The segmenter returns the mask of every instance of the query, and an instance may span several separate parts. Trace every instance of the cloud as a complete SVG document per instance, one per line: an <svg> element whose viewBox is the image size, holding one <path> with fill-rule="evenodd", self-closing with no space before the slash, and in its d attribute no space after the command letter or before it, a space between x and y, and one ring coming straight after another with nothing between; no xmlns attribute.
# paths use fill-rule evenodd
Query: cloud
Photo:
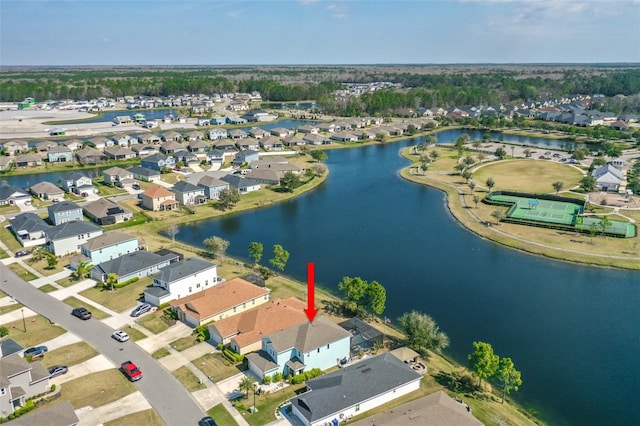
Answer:
<svg viewBox="0 0 640 426"><path fill-rule="evenodd" d="M298 0L298 3L302 5L308 5L316 3L320 1L321 0Z"/></svg>
<svg viewBox="0 0 640 426"><path fill-rule="evenodd" d="M348 15L348 6L344 3L334 3L327 6L326 9L329 13L332 18L337 19L343 19L347 17Z"/></svg>
<svg viewBox="0 0 640 426"><path fill-rule="evenodd" d="M234 10L226 12L226 16L235 19L239 18L242 13L246 10L242 9L238 9L240 10Z"/></svg>

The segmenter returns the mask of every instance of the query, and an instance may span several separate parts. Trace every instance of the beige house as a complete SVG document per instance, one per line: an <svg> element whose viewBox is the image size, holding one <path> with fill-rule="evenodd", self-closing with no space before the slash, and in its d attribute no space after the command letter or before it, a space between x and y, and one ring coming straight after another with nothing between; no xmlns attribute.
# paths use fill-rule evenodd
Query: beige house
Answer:
<svg viewBox="0 0 640 426"><path fill-rule="evenodd" d="M160 186L156 186L149 188L142 193L142 206L147 209L154 211L174 210L178 208L179 204L175 197L174 193Z"/></svg>
<svg viewBox="0 0 640 426"><path fill-rule="evenodd" d="M47 370L39 361L28 363L19 353L15 353L0 359L0 407L1 417L6 417L16 409L25 405L28 399L37 395L45 393L49 390L49 374Z"/></svg>
<svg viewBox="0 0 640 426"><path fill-rule="evenodd" d="M270 290L251 283L241 278L235 278L203 291L171 302L172 308L180 320L194 327L213 320L218 321L239 314L268 302Z"/></svg>

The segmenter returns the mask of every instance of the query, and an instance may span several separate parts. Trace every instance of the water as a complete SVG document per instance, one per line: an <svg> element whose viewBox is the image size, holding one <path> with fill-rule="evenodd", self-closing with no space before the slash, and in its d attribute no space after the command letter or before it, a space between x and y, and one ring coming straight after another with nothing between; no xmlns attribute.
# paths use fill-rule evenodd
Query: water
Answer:
<svg viewBox="0 0 640 426"><path fill-rule="evenodd" d="M515 396L552 425L640 425L640 412L635 405L640 383L640 311L637 307L640 296L640 272L581 266L528 255L482 240L464 229L448 214L442 192L407 182L398 177L398 170L408 164L397 153L409 141L354 149L329 151L327 163L331 171L325 183L302 197L263 209L183 226L176 238L183 242L198 245L207 237L217 235L230 241L229 254L247 259L247 248L252 241L261 241L266 248L261 264L268 264L272 244L282 244L291 254L285 273L305 282L307 261L315 261L317 283L335 291L343 276L359 276L367 280L377 280L387 287L387 315L395 321L402 313L415 309L432 315L452 340L448 355L464 364L474 341L490 341L498 355L511 357L522 372L524 384Z"/></svg>
<svg viewBox="0 0 640 426"><path fill-rule="evenodd" d="M102 115L97 115L95 118L86 120L80 120L76 122L71 122L65 123L66 125L73 124L87 123L106 122L112 122L115 117L120 116L128 116L132 117L136 114L143 114L146 119L163 119L168 114L173 114L174 118L180 115L175 109L133 109L131 110L108 112L103 112Z"/></svg>
<svg viewBox="0 0 640 426"><path fill-rule="evenodd" d="M13 185L19 188L27 189L31 186L42 181L47 181L56 185L60 185L63 178L68 174L74 171L72 167L67 171L51 172L47 173L16 175L0 175L0 184L6 184ZM78 170L80 172L85 174L90 177L96 177L101 175L101 171L113 166L105 166L102 167Z"/></svg>
<svg viewBox="0 0 640 426"><path fill-rule="evenodd" d="M490 135L492 142L503 142L509 144L523 145L535 147L569 151L575 150L578 147L586 147L593 150L598 149L602 146L596 143L585 144L576 142L571 140L564 140L550 139L532 136L505 134L497 132L486 132L469 129L454 129L450 130L445 130L436 134L437 143L455 143L460 136L465 133L469 135L471 140L483 140L483 136L487 133Z"/></svg>

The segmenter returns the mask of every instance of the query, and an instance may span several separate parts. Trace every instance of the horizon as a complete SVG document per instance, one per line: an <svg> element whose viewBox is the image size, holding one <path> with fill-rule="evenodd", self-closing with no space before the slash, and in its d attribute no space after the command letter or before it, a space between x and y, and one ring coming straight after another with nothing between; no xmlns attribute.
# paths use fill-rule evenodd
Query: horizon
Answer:
<svg viewBox="0 0 640 426"><path fill-rule="evenodd" d="M196 0L176 3L158 0L117 1L89 0L3 0L0 18L0 66L245 66L356 65L432 64L437 65L468 64L623 64L640 62L640 0L635 0L473 0L395 1L338 0L230 1Z"/></svg>

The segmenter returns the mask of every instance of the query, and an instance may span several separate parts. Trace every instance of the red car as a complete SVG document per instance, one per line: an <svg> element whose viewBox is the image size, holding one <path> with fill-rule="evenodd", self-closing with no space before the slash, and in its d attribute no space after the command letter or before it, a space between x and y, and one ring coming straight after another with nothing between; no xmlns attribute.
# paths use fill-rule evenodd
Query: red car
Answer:
<svg viewBox="0 0 640 426"><path fill-rule="evenodd" d="M141 370L131 361L127 361L122 363L120 368L124 375L131 381L136 381L141 379L143 375Z"/></svg>

